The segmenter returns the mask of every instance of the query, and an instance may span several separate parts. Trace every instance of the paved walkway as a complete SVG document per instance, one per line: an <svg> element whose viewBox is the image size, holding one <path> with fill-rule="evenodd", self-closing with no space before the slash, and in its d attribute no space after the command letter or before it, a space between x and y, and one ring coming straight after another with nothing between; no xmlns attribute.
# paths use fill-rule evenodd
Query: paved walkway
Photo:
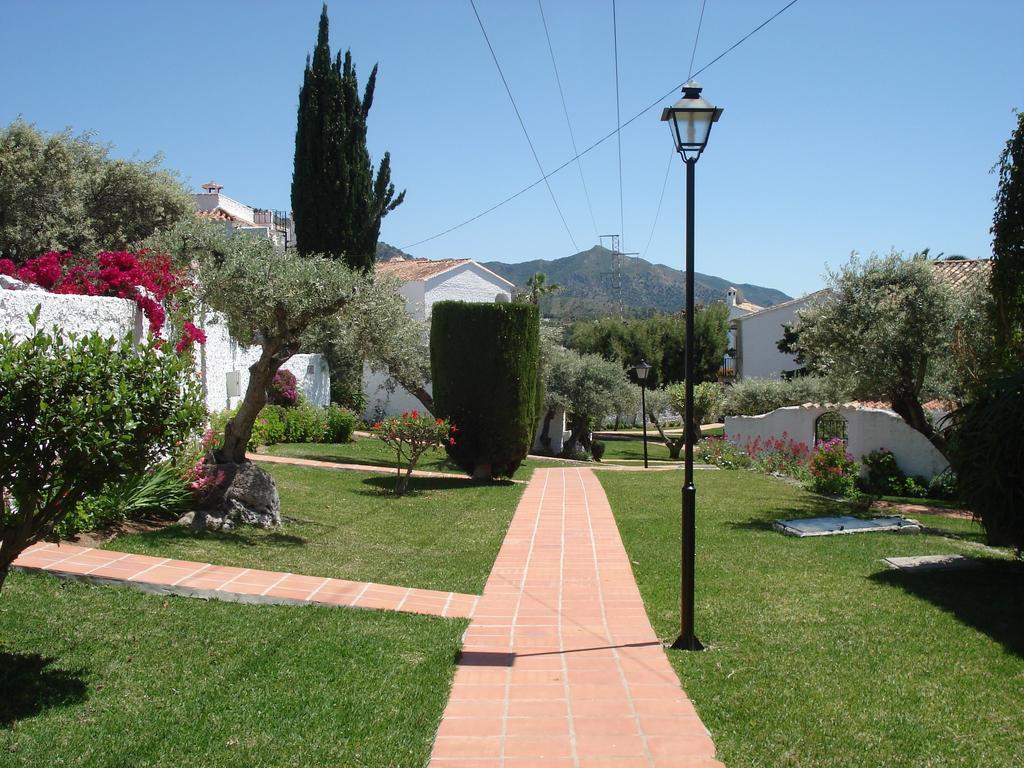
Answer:
<svg viewBox="0 0 1024 768"><path fill-rule="evenodd" d="M720 768L711 739L682 688L648 619L606 497L593 472L586 469L537 469L522 498L466 635L450 698L433 749L430 768L632 768L636 766L663 768Z"/></svg>
<svg viewBox="0 0 1024 768"><path fill-rule="evenodd" d="M95 582L127 585L151 593L261 604L312 604L324 606L378 609L463 618L470 618L480 597L473 595L411 588L184 561L62 544L36 544L22 553L13 565L21 570L42 571L66 578Z"/></svg>

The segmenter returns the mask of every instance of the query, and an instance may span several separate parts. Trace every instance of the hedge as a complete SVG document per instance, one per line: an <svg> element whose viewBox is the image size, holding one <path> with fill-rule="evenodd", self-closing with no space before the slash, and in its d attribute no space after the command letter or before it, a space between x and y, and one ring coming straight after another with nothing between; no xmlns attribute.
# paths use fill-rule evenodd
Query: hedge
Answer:
<svg viewBox="0 0 1024 768"><path fill-rule="evenodd" d="M458 428L455 445L447 447L450 458L464 470L478 477L503 477L512 475L526 456L532 442L537 409L539 349L539 312L536 306L525 304L492 304L446 301L433 304L430 342L434 414L452 422Z"/></svg>

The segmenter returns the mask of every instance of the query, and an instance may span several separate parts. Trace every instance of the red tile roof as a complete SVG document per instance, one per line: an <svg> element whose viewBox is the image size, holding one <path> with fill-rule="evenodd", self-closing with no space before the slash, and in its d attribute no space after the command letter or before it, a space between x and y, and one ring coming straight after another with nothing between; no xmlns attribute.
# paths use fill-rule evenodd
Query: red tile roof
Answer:
<svg viewBox="0 0 1024 768"><path fill-rule="evenodd" d="M425 280L465 264L470 263L471 259L443 259L439 260L419 259L403 259L398 256L387 261L378 262L375 269L377 273L382 274L394 275L404 282Z"/></svg>
<svg viewBox="0 0 1024 768"><path fill-rule="evenodd" d="M987 278L991 271L991 260L949 260L947 261L932 261L931 265L937 279L955 289L965 287L968 282L976 276Z"/></svg>

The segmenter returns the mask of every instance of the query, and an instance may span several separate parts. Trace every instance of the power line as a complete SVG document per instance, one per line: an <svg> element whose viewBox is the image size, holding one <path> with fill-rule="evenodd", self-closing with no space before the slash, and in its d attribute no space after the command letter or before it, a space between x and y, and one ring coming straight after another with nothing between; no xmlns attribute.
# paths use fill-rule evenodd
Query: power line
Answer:
<svg viewBox="0 0 1024 768"><path fill-rule="evenodd" d="M575 252L579 249L558 203L550 184L547 180L551 174L546 174L534 146L501 67L493 47L487 34L474 0L470 0L470 3L491 54L515 113L542 177L567 234L572 242Z"/></svg>
<svg viewBox="0 0 1024 768"><path fill-rule="evenodd" d="M612 0L613 22L613 38L615 81L616 113L616 124L621 126L619 72L617 38L617 24L616 1ZM620 225L619 232L621 239L625 241L624 216L624 204L622 162L621 131L617 131L618 159L618 172L620 207Z"/></svg>
<svg viewBox="0 0 1024 768"><path fill-rule="evenodd" d="M692 78L693 64L701 30L704 13L707 0L702 0L700 15L694 42L691 54L691 57L688 69L688 80Z"/></svg>
<svg viewBox="0 0 1024 768"><path fill-rule="evenodd" d="M655 232L657 223L659 218L670 172L674 161L676 152L674 147L672 147L669 156L669 162L667 166L655 215L650 234L641 258L646 258L649 249Z"/></svg>
<svg viewBox="0 0 1024 768"><path fill-rule="evenodd" d="M555 76L571 141L573 151L576 156L576 162L578 169L595 235L598 236L598 231L587 184L585 179L575 138L558 69L542 4L542 0L538 0L538 4Z"/></svg>
<svg viewBox="0 0 1024 768"><path fill-rule="evenodd" d="M542 183L546 183L548 178L558 173L611 138L682 88L684 81L642 109L630 119L596 141L574 156L540 178L488 208L461 222L431 236L402 247L403 250L409 249L444 236L477 220L514 200ZM697 71L691 74L689 79L697 76L705 71L799 1L792 0L779 10Z"/></svg>

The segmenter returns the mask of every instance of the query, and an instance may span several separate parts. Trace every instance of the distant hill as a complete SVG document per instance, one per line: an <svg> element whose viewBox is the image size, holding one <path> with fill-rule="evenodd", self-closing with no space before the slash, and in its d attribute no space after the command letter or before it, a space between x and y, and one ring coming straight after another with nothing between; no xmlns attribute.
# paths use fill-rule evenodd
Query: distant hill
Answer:
<svg viewBox="0 0 1024 768"><path fill-rule="evenodd" d="M498 261L482 262L484 266L512 282L521 290L525 290L527 279L537 272L543 272L548 281L560 285L561 290L544 298L541 309L545 316L569 320L590 319L620 313L613 252L599 245L572 256L553 260L536 260L511 264ZM632 257L619 257L622 310L626 316L644 316L656 313L681 311L685 301L685 272ZM721 277L695 273L695 298L698 304L724 301L729 287L737 287L745 300L763 307L789 300L790 296L778 290L744 283L733 282ZM377 247L377 260L386 260L394 257L413 258L399 249L382 242Z"/></svg>

